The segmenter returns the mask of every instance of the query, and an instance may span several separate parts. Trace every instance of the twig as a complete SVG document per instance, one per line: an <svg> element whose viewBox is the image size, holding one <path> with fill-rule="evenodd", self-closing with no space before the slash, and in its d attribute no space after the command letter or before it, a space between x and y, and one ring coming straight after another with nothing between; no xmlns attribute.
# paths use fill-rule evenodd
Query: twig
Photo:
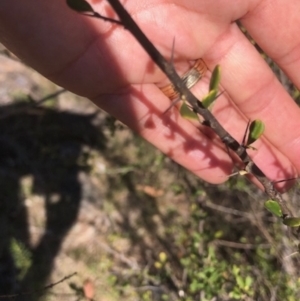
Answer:
<svg viewBox="0 0 300 301"><path fill-rule="evenodd" d="M39 290L32 291L22 292L18 294L2 295L0 295L0 299L9 298L15 298L21 296L27 295L34 294L46 291L46 290L50 289L59 284L69 279L78 273L76 272L74 272L74 273L67 276L66 276L60 280L54 283L52 283L46 286Z"/></svg>
<svg viewBox="0 0 300 301"><path fill-rule="evenodd" d="M10 107L7 109L1 114L0 115L0 120L7 118L13 115L16 115L23 112L27 112L27 111L37 107L41 105L50 99L54 98L58 96L63 93L67 92L67 90L63 89L61 89L53 93L49 94L42 98L36 101L32 100L32 98L30 98L30 103L26 103L26 106L14 106Z"/></svg>
<svg viewBox="0 0 300 301"><path fill-rule="evenodd" d="M265 249L270 248L273 246L270 244L256 244L244 243L240 243L229 241L217 239L213 241L212 240L212 244L222 246L231 247L229 248L246 249L254 249L261 248Z"/></svg>
<svg viewBox="0 0 300 301"><path fill-rule="evenodd" d="M246 212L241 211L236 209L230 208L220 205L215 204L209 201L203 201L199 199L198 200L198 201L202 206L218 211L232 215L234 215L244 217L251 220L253 219L253 214Z"/></svg>
<svg viewBox="0 0 300 301"><path fill-rule="evenodd" d="M49 99L57 97L62 94L68 91L65 89L61 89L51 94L47 95L39 100L33 103L32 105L34 106L38 106L49 100Z"/></svg>

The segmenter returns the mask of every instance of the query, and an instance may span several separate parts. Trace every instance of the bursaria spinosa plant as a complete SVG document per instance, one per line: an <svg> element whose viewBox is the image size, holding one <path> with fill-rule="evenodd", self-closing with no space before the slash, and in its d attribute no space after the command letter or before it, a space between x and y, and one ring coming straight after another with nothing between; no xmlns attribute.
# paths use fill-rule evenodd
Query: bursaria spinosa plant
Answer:
<svg viewBox="0 0 300 301"><path fill-rule="evenodd" d="M243 175L247 174L256 178L263 186L268 199L265 203L265 207L276 216L280 218L284 224L293 229L293 234L298 238L300 231L300 218L294 217L288 207L287 203L274 185L251 159L247 152L248 149L255 149L251 145L262 136L264 129L264 123L260 120L256 120L249 122L242 144L235 140L222 126L214 116L210 109L221 93L219 87L221 75L220 66L216 66L212 73L208 92L201 101L195 97L177 73L172 62L167 61L152 43L145 35L123 6L118 0L107 0L118 16L118 20L105 17L94 11L91 5L83 0L66 0L69 7L81 14L102 20L118 24L128 30L136 39L152 59L160 68L165 74L178 94L181 102L180 113L185 118L197 120L202 124L211 128L225 145L228 150L235 153L240 160L239 169L238 174Z"/></svg>

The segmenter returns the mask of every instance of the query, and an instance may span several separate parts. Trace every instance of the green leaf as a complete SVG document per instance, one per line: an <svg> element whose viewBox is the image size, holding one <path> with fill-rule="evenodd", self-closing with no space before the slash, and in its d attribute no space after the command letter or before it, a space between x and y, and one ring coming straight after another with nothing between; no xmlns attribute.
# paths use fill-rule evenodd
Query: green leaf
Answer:
<svg viewBox="0 0 300 301"><path fill-rule="evenodd" d="M292 217L290 218L285 218L283 221L284 224L290 227L299 227L300 225L300 218L296 218Z"/></svg>
<svg viewBox="0 0 300 301"><path fill-rule="evenodd" d="M244 290L248 291L250 287L253 282L253 280L250 276L246 276L245 283L245 285Z"/></svg>
<svg viewBox="0 0 300 301"><path fill-rule="evenodd" d="M186 103L187 102L183 102L183 103L180 108L180 115L185 118L188 119L193 120L197 120L197 121L199 120L198 115L191 110Z"/></svg>
<svg viewBox="0 0 300 301"><path fill-rule="evenodd" d="M89 12L94 13L94 11L91 5L87 2L83 0L67 0L67 5L72 9L78 12Z"/></svg>
<svg viewBox="0 0 300 301"><path fill-rule="evenodd" d="M214 69L212 73L211 80L210 79L209 91L215 90L218 91L218 87L220 82L221 76L220 66L218 64Z"/></svg>
<svg viewBox="0 0 300 301"><path fill-rule="evenodd" d="M238 266L234 265L233 264L232 271L235 276L238 276L240 272L240 268Z"/></svg>
<svg viewBox="0 0 300 301"><path fill-rule="evenodd" d="M243 289L245 285L244 282L243 278L239 275L237 275L236 278L237 285L242 289Z"/></svg>
<svg viewBox="0 0 300 301"><path fill-rule="evenodd" d="M255 120L251 122L249 129L249 133L248 140L246 145L249 145L256 141L263 133L265 128L264 123L260 120Z"/></svg>
<svg viewBox="0 0 300 301"><path fill-rule="evenodd" d="M216 100L217 96L217 90L211 90L203 99L201 102L204 107L207 108Z"/></svg>
<svg viewBox="0 0 300 301"><path fill-rule="evenodd" d="M273 214L279 217L282 217L282 211L279 204L278 203L278 202L271 200L267 200L269 201L266 201L264 205L266 209L272 213Z"/></svg>

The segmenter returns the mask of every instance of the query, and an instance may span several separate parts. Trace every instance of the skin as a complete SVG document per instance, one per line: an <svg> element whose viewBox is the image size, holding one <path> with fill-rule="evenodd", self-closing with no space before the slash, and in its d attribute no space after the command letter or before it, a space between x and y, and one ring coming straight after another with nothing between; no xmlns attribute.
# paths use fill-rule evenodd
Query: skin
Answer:
<svg viewBox="0 0 300 301"><path fill-rule="evenodd" d="M218 63L222 70L221 88L225 91L218 99L212 111L228 132L241 142L248 120L262 119L266 127L264 137L253 144L259 151L249 151L255 162L271 180L279 180L296 176L300 168L299 150L300 146L300 110L279 82L257 51L241 32L235 22L239 20L258 44L284 71L296 86L300 87L300 37L298 28L300 23L300 2L296 0L235 0L233 6L230 0L127 0L122 2L141 28L167 59L171 57L173 41L175 38L174 63L180 75L189 69L195 59L202 57L211 71ZM223 146L206 131L200 131L197 125L181 117L175 107L164 114L171 101L157 88L168 83L166 78L128 31L121 26L79 15L68 8L64 0L40 1L33 0L19 1L2 0L0 6L0 41L27 63L52 81L78 94L89 98L101 108L119 119L173 159L206 181L213 183L222 183L232 171L232 162ZM112 18L117 18L107 1L90 1L95 11ZM207 92L210 71L192 90L199 99Z"/></svg>

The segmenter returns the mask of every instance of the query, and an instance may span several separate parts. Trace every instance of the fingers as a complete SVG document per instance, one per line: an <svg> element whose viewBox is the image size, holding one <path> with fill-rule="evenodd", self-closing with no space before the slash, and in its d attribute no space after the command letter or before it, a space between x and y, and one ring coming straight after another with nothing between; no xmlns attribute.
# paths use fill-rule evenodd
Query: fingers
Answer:
<svg viewBox="0 0 300 301"><path fill-rule="evenodd" d="M243 23L258 43L274 58L289 72L297 84L298 69L299 37L295 24L299 23L298 9L299 3L291 0L287 6L285 1L239 1L234 8L225 1L219 0L209 5L205 2L197 2L196 7L203 14L207 13L206 18L211 24L205 26L212 29L205 34L202 30L203 26L199 26L198 35L195 40L202 55L211 69L217 64L221 64L222 72L222 85L229 94L229 98L221 97L217 102L214 112L216 116L230 133L237 137L242 137L241 131L245 129L247 120L262 119L266 126L265 136L267 140L260 142L259 151L253 154L255 161L267 174L270 178L275 179L285 178L289 175L296 173L295 167L300 171L300 161L297 156L300 142L299 136L299 109L277 80L267 65L254 48L244 37L233 22L242 18ZM290 55L286 55L285 49L289 49ZM287 23L287 27L277 25ZM210 38L211 44L205 40ZM290 35L289 29L293 27ZM220 28L216 24L221 24Z"/></svg>
<svg viewBox="0 0 300 301"><path fill-rule="evenodd" d="M99 105L133 128L151 142L180 163L208 181L217 183L222 175L229 174L230 164L227 154L201 133L191 124L174 113L170 115L161 115L170 103L154 84L162 81L164 77L142 48L128 32L121 27L97 20L92 20L71 11L66 5L64 0L50 1L37 1L31 0L13 5L7 0L0 6L0 34L10 48L17 53L36 69L61 85L79 94L94 98ZM245 25L261 46L277 60L298 84L298 37L293 23L298 21L296 0L292 0L287 3L283 0L246 1L237 0L234 7L224 0L214 1L174 1L152 0L135 6L136 1L130 1L126 4L142 29L166 57L171 56L171 47L175 36L175 58L184 61L197 59L203 57L211 69L218 63L222 68L222 85L228 93L218 99L214 111L216 116L230 133L237 137L242 137L248 120L260 119L266 124L265 141L261 141L261 145L258 152L253 154L267 174L275 174L274 179L283 179L282 172L293 173L292 162L300 171L300 160L298 160L299 132L299 110L271 72L261 57L232 22L241 17ZM98 8L106 15L112 17L107 2L100 2ZM276 21L280 24L287 24L287 29L276 28ZM196 97L200 88L201 84L195 89ZM273 36L284 41L271 40ZM104 94L116 91L113 96ZM284 34L291 28L291 35ZM284 44L289 45L287 51Z"/></svg>

